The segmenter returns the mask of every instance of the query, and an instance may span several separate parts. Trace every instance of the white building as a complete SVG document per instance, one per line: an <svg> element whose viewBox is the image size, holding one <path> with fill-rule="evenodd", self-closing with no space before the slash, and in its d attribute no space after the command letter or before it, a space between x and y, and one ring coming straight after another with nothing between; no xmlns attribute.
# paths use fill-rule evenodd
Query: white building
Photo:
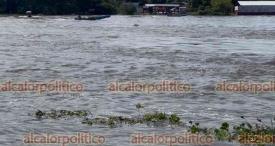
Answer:
<svg viewBox="0 0 275 146"><path fill-rule="evenodd" d="M238 1L238 6L235 7L235 11L237 15L275 15L275 1Z"/></svg>

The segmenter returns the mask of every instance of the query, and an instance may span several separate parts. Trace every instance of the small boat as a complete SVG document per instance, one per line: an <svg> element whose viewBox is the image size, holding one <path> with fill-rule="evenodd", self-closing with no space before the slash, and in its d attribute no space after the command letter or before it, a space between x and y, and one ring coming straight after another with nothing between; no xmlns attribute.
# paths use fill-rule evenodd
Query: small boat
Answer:
<svg viewBox="0 0 275 146"><path fill-rule="evenodd" d="M77 20L98 20L108 18L112 16L108 15L100 15L86 16L84 17L79 15L79 16L74 19Z"/></svg>
<svg viewBox="0 0 275 146"><path fill-rule="evenodd" d="M30 16L32 17L26 16L14 16L15 18L24 19L43 19L43 17L39 16Z"/></svg>
<svg viewBox="0 0 275 146"><path fill-rule="evenodd" d="M40 19L43 17L39 16L34 16L32 15L32 11L26 11L26 15L24 16L15 16L16 18L27 19Z"/></svg>
<svg viewBox="0 0 275 146"><path fill-rule="evenodd" d="M186 16L188 14L186 13L182 13L176 12L178 13L168 13L167 16L172 17L177 17Z"/></svg>

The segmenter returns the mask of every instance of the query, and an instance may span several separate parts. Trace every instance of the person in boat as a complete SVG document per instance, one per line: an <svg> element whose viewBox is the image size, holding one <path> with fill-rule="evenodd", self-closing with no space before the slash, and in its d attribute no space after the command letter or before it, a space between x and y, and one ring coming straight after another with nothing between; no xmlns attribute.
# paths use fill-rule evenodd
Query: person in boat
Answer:
<svg viewBox="0 0 275 146"><path fill-rule="evenodd" d="M28 16L29 18L32 17L32 11L26 11L27 18Z"/></svg>
<svg viewBox="0 0 275 146"><path fill-rule="evenodd" d="M82 19L81 15L78 15L77 19L80 20Z"/></svg>

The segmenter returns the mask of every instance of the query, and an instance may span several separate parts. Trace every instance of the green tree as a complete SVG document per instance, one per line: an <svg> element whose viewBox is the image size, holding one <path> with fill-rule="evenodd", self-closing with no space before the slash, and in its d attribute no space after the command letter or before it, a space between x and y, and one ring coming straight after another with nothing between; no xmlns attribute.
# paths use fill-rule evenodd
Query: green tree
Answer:
<svg viewBox="0 0 275 146"><path fill-rule="evenodd" d="M129 15L133 15L136 14L137 10L135 6L130 4L122 4L119 9L121 14Z"/></svg>
<svg viewBox="0 0 275 146"><path fill-rule="evenodd" d="M215 14L227 15L232 13L233 7L232 1L230 0L211 0L211 4L212 10Z"/></svg>
<svg viewBox="0 0 275 146"><path fill-rule="evenodd" d="M97 7L96 12L96 13L101 14L116 14L117 13L117 9L116 8L113 4L104 2L102 3Z"/></svg>
<svg viewBox="0 0 275 146"><path fill-rule="evenodd" d="M6 12L5 11L6 2L4 0L0 0L0 13Z"/></svg>

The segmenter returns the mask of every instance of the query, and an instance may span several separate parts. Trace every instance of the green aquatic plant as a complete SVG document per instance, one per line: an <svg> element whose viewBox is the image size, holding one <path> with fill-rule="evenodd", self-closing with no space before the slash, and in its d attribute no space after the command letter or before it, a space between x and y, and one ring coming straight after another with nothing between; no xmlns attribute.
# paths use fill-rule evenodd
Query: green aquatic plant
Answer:
<svg viewBox="0 0 275 146"><path fill-rule="evenodd" d="M247 121L244 117L242 118L246 120L246 121L242 123L239 125L233 127L234 131L233 131L235 135L253 134L256 135L265 134L274 135L275 133L275 128L273 126L273 121L271 118L271 124L269 125L265 124L263 120L258 118L256 119L258 123L254 123L254 124L247 122Z"/></svg>
<svg viewBox="0 0 275 146"><path fill-rule="evenodd" d="M33 114L37 117L35 118L49 118L56 119L60 118L75 117L84 117L88 116L88 111L80 110L75 111L61 110L52 110L48 112L44 112L40 110L38 110Z"/></svg>
<svg viewBox="0 0 275 146"><path fill-rule="evenodd" d="M264 123L263 120L262 120L258 118L256 119L258 123L254 123L254 124L247 122L247 121L243 116L242 118L246 120L246 121L238 125L233 127L233 132L234 136L233 136L235 140L236 140L242 144L249 143L256 144L259 146L265 146L265 142L261 139L255 138L260 135L261 136L265 135L273 136L275 132L275 130L272 124L273 124L273 121L271 119L271 124L270 126ZM246 139L245 137L250 137L250 139Z"/></svg>
<svg viewBox="0 0 275 146"><path fill-rule="evenodd" d="M73 113L77 116L82 117L88 116L88 112L87 111L83 111L79 110L81 111L76 111Z"/></svg>
<svg viewBox="0 0 275 146"><path fill-rule="evenodd" d="M114 128L116 125L116 124L115 120L114 120L110 118L109 118L107 122L107 124L110 128Z"/></svg>
<svg viewBox="0 0 275 146"><path fill-rule="evenodd" d="M92 125L107 125L112 128L113 127L117 127L115 126L126 124L130 125L141 124L147 124L154 123L155 126L158 126L164 124L176 125L180 125L181 123L180 117L179 117L175 114L170 115L163 112L161 112L147 113L142 116L140 115L136 117L130 117L132 118L119 116L99 117L93 118L88 118L86 117L90 114L89 113L88 111L80 110L73 111L65 110L52 110L48 112L44 112L40 110L37 110L34 115L38 118L41 119L41 118L48 119L46 118L55 119L72 117L85 118L82 122L83 124ZM145 107L139 103L135 106L137 107L135 108L140 109Z"/></svg>
<svg viewBox="0 0 275 146"><path fill-rule="evenodd" d="M83 124L94 125L94 124L103 125L109 126L111 128L118 127L116 126L128 124L129 125L141 124L152 123L150 122L156 123L154 122L163 123L169 123L172 125L179 125L180 123L180 119L176 114L168 115L164 113L160 113L156 112L157 113L148 113L143 116L143 118L133 117L131 118L119 116L111 116L104 118L96 118L90 119L86 118L86 119L82 121Z"/></svg>
<svg viewBox="0 0 275 146"><path fill-rule="evenodd" d="M204 134L208 135L209 134L214 135L215 139L219 141L230 141L228 142L234 141L238 142L241 144L255 144L258 146L265 146L265 144L260 138L258 142L255 136L261 136L266 135L273 136L275 132L275 130L273 126L272 125L270 126L266 124L264 124L263 120L259 119L257 119L258 123L254 124L247 122L247 121L244 117L240 117L246 120L246 121L238 125L233 127L232 130L230 124L226 122L222 123L220 127L218 128L213 129L209 128L201 128L199 123L194 123L193 121L189 121L190 126L189 127L188 131L194 134ZM247 137L251 135L253 139L248 139Z"/></svg>
<svg viewBox="0 0 275 146"><path fill-rule="evenodd" d="M105 124L106 125L108 120L105 118L96 118L93 120L91 121L94 121L95 124Z"/></svg>
<svg viewBox="0 0 275 146"><path fill-rule="evenodd" d="M128 118L120 116L111 116L106 118L105 117L103 118L96 117L98 118L88 119L88 118L83 121L82 123L85 124L91 123L93 124L104 125L108 125L110 127L114 127L118 125L127 124L131 124L131 125L133 124L142 123L142 122L134 118Z"/></svg>
<svg viewBox="0 0 275 146"><path fill-rule="evenodd" d="M138 123L142 124L144 122L140 119L136 118L130 118L119 116L110 116L109 119L111 119L117 123L120 124L127 124L131 125L138 124Z"/></svg>
<svg viewBox="0 0 275 146"><path fill-rule="evenodd" d="M195 133L199 133L199 131L200 131L198 127L194 125L192 125L191 129L190 127L190 132L194 134Z"/></svg>
<svg viewBox="0 0 275 146"><path fill-rule="evenodd" d="M229 124L226 122L224 122L219 129L215 129L214 132L216 139L220 141L230 141L231 137L231 135L229 131Z"/></svg>
<svg viewBox="0 0 275 146"><path fill-rule="evenodd" d="M93 125L93 121L92 121L87 118L88 119L84 119L82 122L82 124Z"/></svg>
<svg viewBox="0 0 275 146"><path fill-rule="evenodd" d="M197 124L193 124L190 129L190 132L194 134L195 133L199 133L201 130L199 126L199 123L195 123Z"/></svg>
<svg viewBox="0 0 275 146"><path fill-rule="evenodd" d="M159 112L147 113L140 117L131 117L115 116L103 117L87 118L90 112L82 110L71 111L67 110L53 110L46 112L39 110L37 110L34 114L36 118L42 119L49 118L53 119L57 119L71 117L84 118L83 123L91 126L96 125L104 125L113 128L127 124L129 125L142 124L149 124L153 123L156 126L166 124L182 126L186 126L181 122L181 118L175 114L167 114L163 112ZM266 124L263 120L258 118L256 119L257 123L255 124L250 123L246 120L244 116L240 117L246 121L238 125L232 126L226 122L222 123L220 127L215 129L207 128L201 128L200 123L191 121L189 121L189 127L188 131L194 134L213 134L216 140L221 141L230 141L234 140L241 143L239 136L252 134L253 135L262 135L264 134L269 135L275 135L275 130L273 126L273 118L271 121L271 125ZM136 108L142 108L142 105L136 105ZM264 145L259 142L258 145Z"/></svg>
<svg viewBox="0 0 275 146"><path fill-rule="evenodd" d="M143 116L143 120L146 122L158 122L165 121L169 118L168 117L165 113L160 113L156 112L154 113L148 113Z"/></svg>
<svg viewBox="0 0 275 146"><path fill-rule="evenodd" d="M176 114L172 114L171 116L170 114L169 121L171 124L180 124L181 120L180 122L180 116L179 118Z"/></svg>
<svg viewBox="0 0 275 146"><path fill-rule="evenodd" d="M207 134L209 133L209 129L205 128L201 128L200 125L200 123L196 122L195 124L193 121L189 121L190 126L189 127L188 132L191 132L192 134L196 134L200 133Z"/></svg>

